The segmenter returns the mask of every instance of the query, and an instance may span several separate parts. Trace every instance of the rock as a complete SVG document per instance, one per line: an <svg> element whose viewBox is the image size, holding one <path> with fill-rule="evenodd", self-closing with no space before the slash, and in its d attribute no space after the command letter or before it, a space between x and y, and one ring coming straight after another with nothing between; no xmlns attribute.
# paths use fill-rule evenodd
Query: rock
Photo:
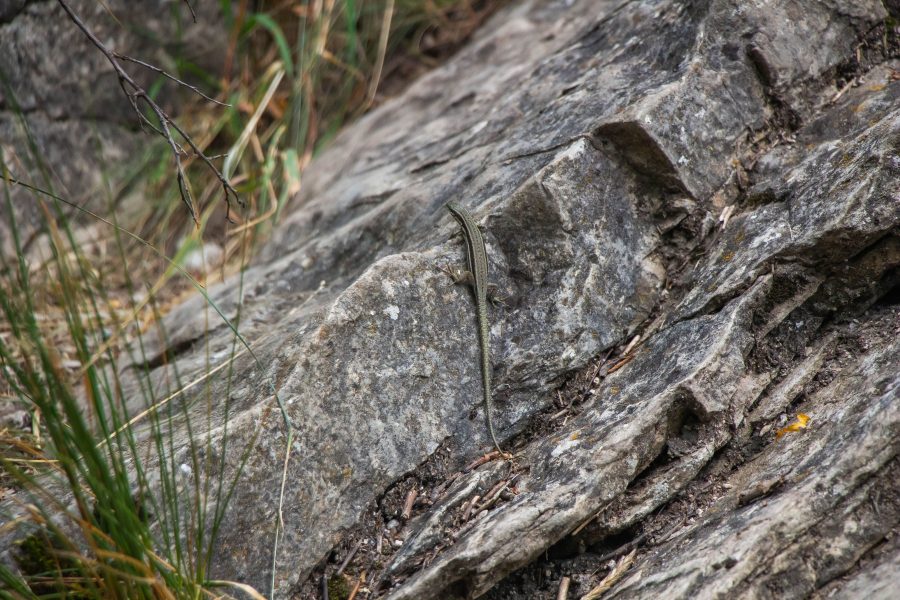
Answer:
<svg viewBox="0 0 900 600"><path fill-rule="evenodd" d="M26 0L0 0L0 24L8 22L24 8Z"/></svg>
<svg viewBox="0 0 900 600"><path fill-rule="evenodd" d="M214 242L203 242L200 246L187 251L181 261L181 266L190 273L196 277L203 277L214 270L222 264L224 257L224 249L218 244Z"/></svg>
<svg viewBox="0 0 900 600"><path fill-rule="evenodd" d="M874 553L898 525L898 357L900 258L900 112L896 29L879 1L785 2L776 8L713 0L706 2L524 2L505 9L454 58L343 132L313 163L282 224L248 271L208 290L216 309L197 296L167 315L164 335L148 335L144 365L164 396L167 380L200 381L209 387L174 397L188 405L208 444L199 449L194 476L239 481L225 513L212 576L247 582L266 594L274 575L276 597L312 596L359 540L375 540L356 551L345 573L368 572L367 586L392 599L548 596L538 582L571 573L581 590L597 584L590 574L634 550L634 564L608 592L610 597L787 596L886 588L877 566L897 559L896 546ZM490 311L496 427L514 461L477 459L490 445L482 406L473 302L469 291L451 285L440 267L465 261L457 226L442 207L450 199L468 207L484 228L492 279L507 303ZM395 536L385 532L410 488L426 498ZM216 314L236 318L240 299L240 333L254 348L231 357L233 333ZM190 463L187 427L176 430L174 464ZM272 390L296 428L286 463L288 432ZM799 412L810 416L806 427L783 431ZM638 335L640 340L627 357L616 353ZM285 527L273 560L278 519Z"/></svg>
<svg viewBox="0 0 900 600"><path fill-rule="evenodd" d="M672 542L638 561L612 593L688 598L690 590L739 593L772 583L749 567L746 556L761 551L795 566L790 547L746 515L756 497L784 497L779 524L833 506L852 513L862 489L885 487L897 442L892 380L883 369L895 350L879 328L862 355L874 386L849 394L850 365L835 370L832 385L845 394L852 419L810 399L812 430L778 439L754 437L747 418L762 428L791 410L811 381L835 365L827 359L804 361L805 348L849 336L841 324L853 314L889 329L896 312L882 301L898 283L898 86L890 65L857 64L853 48L887 16L878 3L806 6L802 25L784 25L801 4L785 5L780 13L722 2L652 4L525 4L511 8L454 59L342 133L311 167L289 215L243 280L242 335L253 342L260 366L240 357L235 368L245 376L233 386L225 478L232 476L246 445L255 442L234 495L216 559L218 574L268 589L270 553L245 551L248 538L272 548L286 432L265 381L272 382L298 431L288 468L282 514L286 525L274 571L278 596L303 587L305 578L346 535L373 539L395 512L371 520L390 485L409 474L436 487L489 446L481 404L472 300L467 291L450 286L439 266L463 260L459 235L442 205L450 199L468 206L485 228L491 273L508 306L491 312L497 426L503 441L516 446L519 459L483 478L484 467L457 476L449 491L404 528L404 542L384 570L357 558L393 598L454 598L481 595L510 573L571 542L587 550L639 526L692 488L728 449L762 457L721 482L736 489L769 480L732 521L735 499L712 504L688 526L711 537L692 536L697 565L722 564L722 569L696 571ZM555 387L601 352L623 346L639 331L643 340L629 362L580 399L577 417L546 424ZM196 297L167 319L168 340L154 351L171 355L182 374L199 372L202 352L187 349L204 337L214 353L230 347L230 330L222 324L204 333L204 299ZM840 559L791 584L808 594L810 582L840 574L896 521L867 517L864 536L845 540L832 527L820 537L846 546ZM801 485L803 453L831 445L845 449ZM845 93L834 103L833 73L854 64L866 85ZM864 462L872 475L815 500L815 482L838 482ZM239 284L231 280L211 292L220 310L234 316ZM510 501L482 502L498 484L517 491ZM747 525L761 532L733 547L721 544ZM712 222L727 204L735 207L723 230Z"/></svg>

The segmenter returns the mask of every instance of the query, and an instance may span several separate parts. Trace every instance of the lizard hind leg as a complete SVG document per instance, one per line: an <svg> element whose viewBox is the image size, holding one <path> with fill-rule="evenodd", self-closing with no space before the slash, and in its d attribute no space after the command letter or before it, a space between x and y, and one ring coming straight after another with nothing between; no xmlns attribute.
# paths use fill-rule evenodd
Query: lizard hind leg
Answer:
<svg viewBox="0 0 900 600"><path fill-rule="evenodd" d="M488 299L494 307L509 308L509 306L506 302L506 298L499 294L499 287L495 284L489 283L486 288L486 295Z"/></svg>

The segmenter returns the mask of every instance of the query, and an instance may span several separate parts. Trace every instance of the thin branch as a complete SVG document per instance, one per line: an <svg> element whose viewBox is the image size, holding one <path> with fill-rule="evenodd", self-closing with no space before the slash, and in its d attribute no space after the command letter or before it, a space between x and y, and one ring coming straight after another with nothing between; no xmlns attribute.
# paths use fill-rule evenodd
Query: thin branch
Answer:
<svg viewBox="0 0 900 600"><path fill-rule="evenodd" d="M557 594L557 600L568 600L568 592L570 585L572 579L568 576L564 576L560 581L560 583Z"/></svg>
<svg viewBox="0 0 900 600"><path fill-rule="evenodd" d="M184 141L215 175L222 186L227 211L231 209L231 198L243 204L236 191L225 177L189 136L149 95L124 69L118 59L131 61L152 68L145 63L126 58L108 49L92 32L64 0L56 0L72 21L81 30L94 46L102 52L115 71L121 88L128 98L138 118L142 128L147 127L165 139L172 151L176 169L178 185L181 197L195 223L199 223L181 158L182 154L187 154L184 149L173 137L172 130L176 131ZM150 121L140 108L141 101L155 114L158 125Z"/></svg>
<svg viewBox="0 0 900 600"><path fill-rule="evenodd" d="M184 4L186 4L191 14L192 19L194 23L197 23L197 17L195 12L189 0L183 0Z"/></svg>
<svg viewBox="0 0 900 600"><path fill-rule="evenodd" d="M118 59L134 63L144 67L161 75L171 80L181 86L189 89L206 100L215 104L225 107L231 107L232 105L217 100L205 94L196 87L172 75L156 66L135 58L112 51L111 55Z"/></svg>

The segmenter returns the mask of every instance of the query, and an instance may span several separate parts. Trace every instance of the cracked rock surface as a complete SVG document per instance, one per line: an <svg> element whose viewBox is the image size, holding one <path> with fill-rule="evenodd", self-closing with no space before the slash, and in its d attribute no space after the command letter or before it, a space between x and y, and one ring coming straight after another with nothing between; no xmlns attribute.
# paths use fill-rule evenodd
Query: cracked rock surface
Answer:
<svg viewBox="0 0 900 600"><path fill-rule="evenodd" d="M287 430L270 392L273 384L296 428L281 512L285 526L273 572L277 597L313 597L349 555L343 573L363 579L371 598L547 598L567 575L582 594L599 582L618 548L635 551L633 564L606 593L614 598L793 597L826 592L849 597L886 595L897 580L900 447L900 85L896 10L873 0L799 2L546 0L518 3L499 14L453 59L344 131L312 165L282 224L243 279L228 281L209 292L225 315L236 316L260 363L239 352L230 384L222 368L208 378L210 390L186 399L215 398L213 440L220 438L226 405L231 418L222 462L226 480L248 458L221 530L215 575L268 590ZM466 289L452 286L440 267L464 261L461 237L443 205L452 200L469 209L484 228L493 280L506 304L490 310L496 430L513 460L475 460L490 447L482 404L473 299ZM146 365L160 383L177 367L184 381L225 364L232 334L199 296L172 311ZM799 413L810 417L803 427L788 428Z"/></svg>

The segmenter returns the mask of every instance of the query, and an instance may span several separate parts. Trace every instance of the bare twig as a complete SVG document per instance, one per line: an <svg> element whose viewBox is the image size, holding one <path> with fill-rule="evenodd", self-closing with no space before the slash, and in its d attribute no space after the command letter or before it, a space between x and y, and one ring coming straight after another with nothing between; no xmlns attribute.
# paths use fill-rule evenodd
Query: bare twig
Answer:
<svg viewBox="0 0 900 600"><path fill-rule="evenodd" d="M188 8L190 12L193 22L196 23L197 21L197 17L195 12L189 0L183 0L184 3Z"/></svg>
<svg viewBox="0 0 900 600"><path fill-rule="evenodd" d="M161 75L167 78L181 86L190 90L200 96L204 99L215 104L225 107L231 107L231 105L215 99L205 94L195 86L186 82L151 64L146 62L111 50L110 53L115 58L136 64Z"/></svg>
<svg viewBox="0 0 900 600"><path fill-rule="evenodd" d="M495 485L485 496L483 502L479 508L483 509L487 508L488 504L492 502L500 493L502 489L504 489L508 482L503 480L495 484Z"/></svg>
<svg viewBox="0 0 900 600"><path fill-rule="evenodd" d="M642 337L639 335L635 335L625 348L623 351L623 356L628 356L631 352L640 341Z"/></svg>
<svg viewBox="0 0 900 600"><path fill-rule="evenodd" d="M857 78L853 78L849 81L826 103L829 104L833 104L837 102L847 91L853 87L858 84Z"/></svg>
<svg viewBox="0 0 900 600"><path fill-rule="evenodd" d="M662 536L656 538L652 544L654 546L658 546L668 541L675 533L685 522L687 520L687 516L685 515L677 522Z"/></svg>
<svg viewBox="0 0 900 600"><path fill-rule="evenodd" d="M358 551L362 543L362 540L359 540L350 551L342 562L339 568L336 573L337 575L341 575L349 564L350 562Z"/></svg>
<svg viewBox="0 0 900 600"><path fill-rule="evenodd" d="M724 230L727 226L728 223L736 208L736 205L732 204L724 208L718 219L719 223L721 223L721 229Z"/></svg>
<svg viewBox="0 0 900 600"><path fill-rule="evenodd" d="M442 498L449 488L456 480L459 477L460 473L456 472L438 486L432 491L430 495L433 502L437 502Z"/></svg>
<svg viewBox="0 0 900 600"><path fill-rule="evenodd" d="M479 508L479 511L491 508L496 501L501 497L502 493L512 487L518 478L518 475L514 475L511 479L498 482L488 493L484 498Z"/></svg>
<svg viewBox="0 0 900 600"><path fill-rule="evenodd" d="M495 459L502 456L496 449L483 455L466 466L463 472L467 473L474 469Z"/></svg>
<svg viewBox="0 0 900 600"><path fill-rule="evenodd" d="M634 359L634 355L627 355L619 361L608 370L608 374L612 374L626 365Z"/></svg>
<svg viewBox="0 0 900 600"><path fill-rule="evenodd" d="M568 592L571 580L569 576L565 576L561 579L557 595L557 600L567 600L568 596Z"/></svg>
<svg viewBox="0 0 900 600"><path fill-rule="evenodd" d="M182 129L123 68L118 59L126 60L110 50L100 41L71 8L65 0L57 0L70 19L100 52L105 56L117 75L119 84L132 106L142 126L146 126L165 139L172 151L176 169L178 186L181 196L195 223L199 224L181 158L185 151L172 135L172 130L178 133L184 141L215 175L223 188L226 210L230 210L232 198L241 204L241 200L234 189L222 173L212 164L211 160ZM140 102L144 103L154 114L158 122L158 126L149 120L141 110Z"/></svg>
<svg viewBox="0 0 900 600"><path fill-rule="evenodd" d="M566 415L570 410L570 406L567 406L551 416L549 420L552 421L557 419L562 416Z"/></svg>
<svg viewBox="0 0 900 600"><path fill-rule="evenodd" d="M596 563L604 563L610 560L615 559L625 554L635 550L648 538L650 532L644 532L644 533L616 549L602 555L596 559Z"/></svg>
<svg viewBox="0 0 900 600"><path fill-rule="evenodd" d="M358 578L347 599L348 600L354 600L356 597L365 579L365 572L362 572Z"/></svg>
<svg viewBox="0 0 900 600"><path fill-rule="evenodd" d="M472 510L480 499L480 495L474 495L470 501L466 503L463 510L462 521L467 522L472 514Z"/></svg>
<svg viewBox="0 0 900 600"><path fill-rule="evenodd" d="M401 516L405 520L409 520L411 517L414 505L418 495L417 489L413 488L408 493L404 505Z"/></svg>
<svg viewBox="0 0 900 600"><path fill-rule="evenodd" d="M590 378L591 382L600 375L614 351L616 347L613 347L608 350L606 354L603 358L598 364L596 368L592 374ZM601 376L605 377L607 373L605 371Z"/></svg>

